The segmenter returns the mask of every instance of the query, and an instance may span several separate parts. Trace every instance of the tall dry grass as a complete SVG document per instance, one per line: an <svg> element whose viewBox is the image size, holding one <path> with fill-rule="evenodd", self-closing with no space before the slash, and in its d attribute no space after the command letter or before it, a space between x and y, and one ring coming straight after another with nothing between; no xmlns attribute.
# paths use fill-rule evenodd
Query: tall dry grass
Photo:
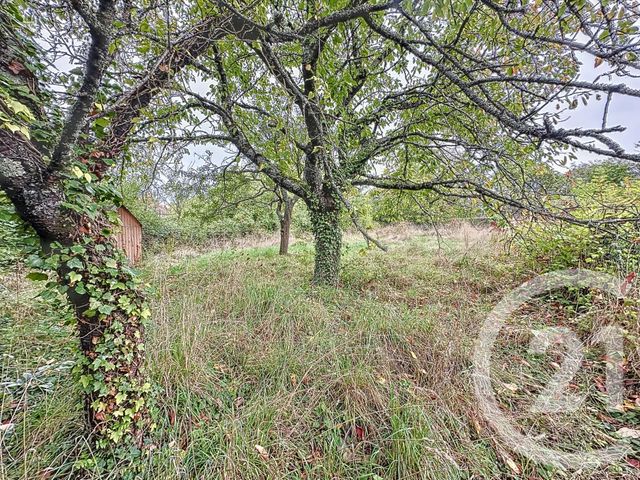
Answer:
<svg viewBox="0 0 640 480"><path fill-rule="evenodd" d="M638 477L626 463L595 471L564 473L533 463L510 452L482 418L471 389L471 358L474 341L485 316L503 295L531 274L520 269L516 258L506 252L493 233L463 224L434 233L405 226L375 232L392 247L389 253L366 249L363 241L347 234L340 290L310 289L313 254L311 243L297 240L288 257L280 257L272 246L215 250L209 254L179 258L172 254L154 256L145 267L148 282L157 289L153 297L153 321L147 347L150 371L158 387L158 427L145 477L168 479L283 479L399 479L540 478L629 479ZM79 412L78 395L63 381L46 397L49 407L42 409L40 400L27 406L2 459L6 478L32 479L52 470L50 478L70 478L74 456L91 454L72 424ZM507 360L510 354L522 355L517 342L504 344L496 357ZM506 368L495 373L501 383L516 382L517 370ZM543 307L528 313L529 322L539 322L548 317ZM568 435L566 424L548 423L552 435ZM583 449L598 446L582 434L578 445ZM506 408L516 407L518 402L500 392ZM606 424L591 422L588 427L607 433Z"/></svg>

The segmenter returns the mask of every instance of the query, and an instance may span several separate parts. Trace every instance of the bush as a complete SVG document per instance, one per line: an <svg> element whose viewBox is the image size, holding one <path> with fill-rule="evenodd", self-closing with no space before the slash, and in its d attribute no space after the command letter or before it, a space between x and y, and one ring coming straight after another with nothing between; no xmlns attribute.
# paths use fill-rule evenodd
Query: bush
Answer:
<svg viewBox="0 0 640 480"><path fill-rule="evenodd" d="M640 264L640 222L630 221L626 223L614 223L594 226L576 225L560 222L539 222L532 224L525 222L518 229L520 244L528 259L536 269L550 270L579 267L611 272L624 272L637 271ZM639 217L640 195L640 179L634 176L630 170L621 170L622 166L618 164L601 164L582 168L568 175L569 193L574 197L575 205L571 212L574 217L581 220L634 219Z"/></svg>
<svg viewBox="0 0 640 480"><path fill-rule="evenodd" d="M415 192L391 190L373 190L367 194L372 220L381 224L389 224L407 222L419 225L428 225L446 224L453 220L469 220L486 215L480 202L472 199L457 199L452 201L430 191L421 191Z"/></svg>

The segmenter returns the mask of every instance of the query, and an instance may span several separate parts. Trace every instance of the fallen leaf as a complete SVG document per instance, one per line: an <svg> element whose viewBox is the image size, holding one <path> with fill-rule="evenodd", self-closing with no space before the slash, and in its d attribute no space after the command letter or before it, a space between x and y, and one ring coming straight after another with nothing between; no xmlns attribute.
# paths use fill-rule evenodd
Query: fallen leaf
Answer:
<svg viewBox="0 0 640 480"><path fill-rule="evenodd" d="M482 429L480 424L476 418L473 418L473 424L474 428L478 434L480 434L482 433Z"/></svg>
<svg viewBox="0 0 640 480"><path fill-rule="evenodd" d="M15 424L14 423L6 422L7 423L0 424L0 433L10 433L13 429L15 426Z"/></svg>
<svg viewBox="0 0 640 480"><path fill-rule="evenodd" d="M256 443L255 448L263 460L265 460L265 461L269 459L269 455L267 451L263 446L257 444Z"/></svg>
<svg viewBox="0 0 640 480"><path fill-rule="evenodd" d="M56 470L50 467L47 467L40 472L38 476L39 480L46 480L50 479L53 475L55 471Z"/></svg>
<svg viewBox="0 0 640 480"><path fill-rule="evenodd" d="M516 462L511 458L507 456L505 456L505 461L509 467L514 473L519 475L521 472L520 468Z"/></svg>
<svg viewBox="0 0 640 480"><path fill-rule="evenodd" d="M628 458L626 460L628 464L637 469L640 469L640 460L636 459Z"/></svg>
<svg viewBox="0 0 640 480"><path fill-rule="evenodd" d="M619 437L624 438L632 438L636 439L640 438L640 430L635 430L630 428L624 427L623 427L616 432Z"/></svg>
<svg viewBox="0 0 640 480"><path fill-rule="evenodd" d="M355 430L357 440L362 441L364 440L365 436L365 431L363 427L359 426L356 425Z"/></svg>
<svg viewBox="0 0 640 480"><path fill-rule="evenodd" d="M620 289L622 295L626 295L628 290L628 289L635 279L637 275L636 272L632 271L626 276L624 281L621 286Z"/></svg>
<svg viewBox="0 0 640 480"><path fill-rule="evenodd" d="M359 461L359 456L352 448L346 447L345 447L342 453L343 460L348 463L353 463Z"/></svg>

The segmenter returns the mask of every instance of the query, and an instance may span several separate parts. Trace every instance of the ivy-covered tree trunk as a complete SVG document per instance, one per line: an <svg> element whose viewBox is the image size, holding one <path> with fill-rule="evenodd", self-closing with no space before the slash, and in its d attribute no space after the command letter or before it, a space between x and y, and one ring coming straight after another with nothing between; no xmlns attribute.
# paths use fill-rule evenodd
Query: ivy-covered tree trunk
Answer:
<svg viewBox="0 0 640 480"><path fill-rule="evenodd" d="M321 285L338 286L341 253L342 233L339 223L340 210L334 207L332 208L309 208L309 212L315 243L315 263L313 280L314 284Z"/></svg>
<svg viewBox="0 0 640 480"><path fill-rule="evenodd" d="M144 371L145 352L144 337L144 327L150 313L141 284L136 275L127 265L126 259L110 238L96 235L84 237L68 248L59 248L57 252L61 260L68 258L58 270L61 283L76 311L81 357L74 371L85 395L85 415L98 449L110 451L109 459L113 463L136 465L147 434L153 425L150 409L151 386Z"/></svg>
<svg viewBox="0 0 640 480"><path fill-rule="evenodd" d="M91 471L98 466L102 472L118 466L121 478L134 478L143 464L139 461L149 431L154 427L150 408L152 389L144 369L145 358L144 327L151 314L145 298L143 285L133 270L128 267L126 258L114 243L109 216L116 212L108 211L95 217L68 213L68 232L56 240L44 240L40 262L33 265L49 273L51 278L46 291L65 293L76 314L80 354L73 373L84 394L84 410L88 428L95 448L92 457L84 460L83 466ZM57 217L51 217L52 222L47 230L54 231ZM40 227L47 227L46 219L41 220Z"/></svg>

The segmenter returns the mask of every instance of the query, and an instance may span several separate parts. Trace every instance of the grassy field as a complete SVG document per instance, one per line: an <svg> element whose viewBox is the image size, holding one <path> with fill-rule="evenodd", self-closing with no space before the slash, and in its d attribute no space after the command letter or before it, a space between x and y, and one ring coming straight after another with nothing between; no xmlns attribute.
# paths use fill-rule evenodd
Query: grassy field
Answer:
<svg viewBox="0 0 640 480"><path fill-rule="evenodd" d="M159 421L147 478L164 479L209 478L258 479L464 479L639 478L634 454L598 471L565 472L529 462L501 445L481 415L471 387L472 347L485 316L506 292L533 275L522 268L516 256L486 234L469 230L392 239L390 253L368 250L358 240L347 243L340 290L311 289L312 245L298 240L287 257L278 256L275 247L242 248L194 256L158 255L146 261L144 271L153 289L154 316L147 346L151 373L158 386ZM34 298L35 286L23 282L25 271L6 276L0 298L0 381L5 383L0 398L0 442L0 479L72 478L74 461L92 453L82 435L80 397L70 380L69 366L73 356L73 331L64 325L65 312ZM501 339L495 383L498 400L528 429L552 445L588 450L613 442L622 427L633 433L638 426L636 369L628 367L630 403L623 412L606 412L589 375L576 387L591 392L586 403L568 418L519 414L528 400L550 377L545 356L530 357L521 330L546 323L560 310L568 323L585 315L570 304L553 303L524 311ZM637 340L637 316L629 323L627 313L623 314L631 343ZM596 350L588 357L596 379L603 368Z"/></svg>

